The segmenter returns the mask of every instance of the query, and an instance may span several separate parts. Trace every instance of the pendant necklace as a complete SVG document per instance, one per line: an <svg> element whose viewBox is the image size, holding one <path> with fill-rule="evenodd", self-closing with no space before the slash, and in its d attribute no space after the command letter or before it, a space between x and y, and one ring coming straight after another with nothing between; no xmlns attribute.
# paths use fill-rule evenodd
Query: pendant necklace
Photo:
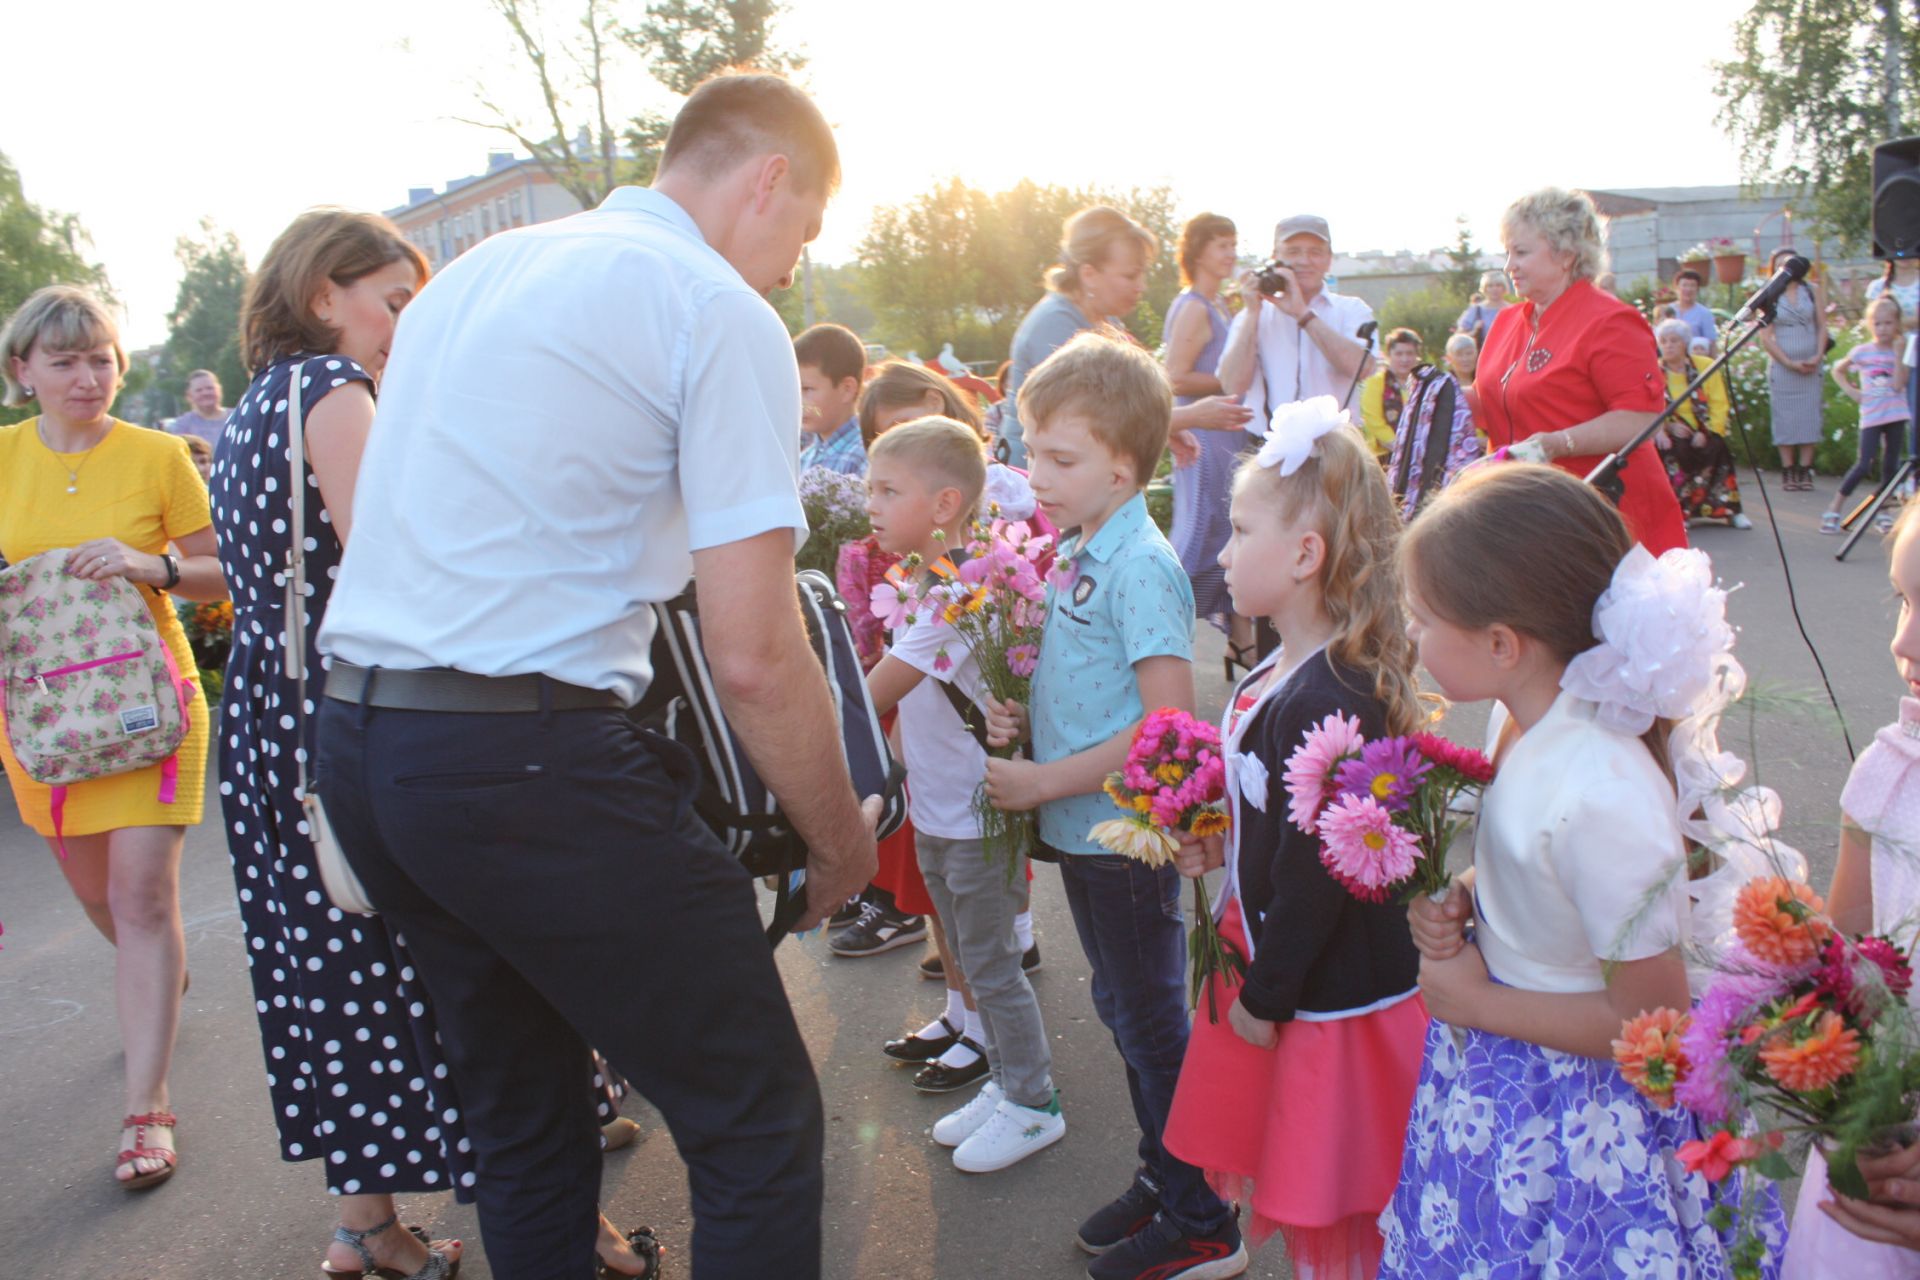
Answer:
<svg viewBox="0 0 1920 1280"><path fill-rule="evenodd" d="M77 495L77 482L79 473L94 452L104 440L104 436L81 455L78 465L69 466L66 461L68 455L54 449L46 437L42 427L36 422L36 431L41 441L60 462L61 466L67 469L69 474L69 483L66 489L68 495Z"/></svg>

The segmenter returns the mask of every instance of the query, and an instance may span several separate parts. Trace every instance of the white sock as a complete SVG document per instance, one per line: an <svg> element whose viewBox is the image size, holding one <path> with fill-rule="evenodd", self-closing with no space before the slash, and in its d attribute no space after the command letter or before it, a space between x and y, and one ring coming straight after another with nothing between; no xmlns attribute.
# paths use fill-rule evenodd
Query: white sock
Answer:
<svg viewBox="0 0 1920 1280"><path fill-rule="evenodd" d="M925 1040L938 1040L950 1035L946 1023L937 1018L923 1027L915 1033L914 1038Z"/></svg>
<svg viewBox="0 0 1920 1280"><path fill-rule="evenodd" d="M944 1017L954 1027L963 1029L968 1013L961 991L949 988L946 993L947 999Z"/></svg>
<svg viewBox="0 0 1920 1280"><path fill-rule="evenodd" d="M1014 929L1018 944L1023 954L1034 946L1033 920L1031 909L1018 913L1014 920Z"/></svg>
<svg viewBox="0 0 1920 1280"><path fill-rule="evenodd" d="M985 1044L986 1038L983 1022L977 1010L964 1010L963 1034L976 1043Z"/></svg>
<svg viewBox="0 0 1920 1280"><path fill-rule="evenodd" d="M936 1060L947 1067L959 1069L969 1067L978 1061L981 1055L963 1042L957 1042Z"/></svg>

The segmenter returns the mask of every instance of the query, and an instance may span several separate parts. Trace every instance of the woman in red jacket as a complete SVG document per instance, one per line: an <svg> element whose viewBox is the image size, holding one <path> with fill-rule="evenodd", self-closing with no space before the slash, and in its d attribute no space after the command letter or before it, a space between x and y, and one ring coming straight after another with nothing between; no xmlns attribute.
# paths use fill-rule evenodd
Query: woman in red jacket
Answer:
<svg viewBox="0 0 1920 1280"><path fill-rule="evenodd" d="M1550 187L1524 197L1508 208L1501 225L1509 275L1522 302L1506 309L1492 322L1471 394L1476 417L1493 448L1508 447L1513 458L1549 462L1583 478L1607 455L1629 443L1664 406L1664 385L1652 330L1636 309L1595 287L1593 281L1606 262L1598 216L1587 196ZM1684 520L1653 444L1636 449L1619 473L1626 491L1618 504L1633 535L1655 555L1687 544Z"/></svg>

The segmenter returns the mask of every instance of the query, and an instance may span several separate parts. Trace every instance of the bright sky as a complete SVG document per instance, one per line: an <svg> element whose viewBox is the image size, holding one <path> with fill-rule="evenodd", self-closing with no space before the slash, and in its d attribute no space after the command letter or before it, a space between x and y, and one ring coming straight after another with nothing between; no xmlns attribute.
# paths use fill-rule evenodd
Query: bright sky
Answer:
<svg viewBox="0 0 1920 1280"><path fill-rule="evenodd" d="M908 199L949 174L992 189L1024 177L1070 185L1173 185L1183 215L1212 209L1240 222L1244 247L1259 248L1279 215L1306 209L1329 217L1338 249L1430 249L1452 241L1455 215L1467 214L1477 241L1492 244L1504 205L1535 186L1635 187L1735 182L1736 156L1715 115L1708 61L1728 53L1731 25L1747 0L1624 0L1552 10L1532 0L1398 0L1311 6L1247 0L1080 5L1051 0L975 0L953 6L877 6L869 0L794 0L780 34L810 54L807 81L838 130L846 179L815 252L822 263L850 259L873 206ZM0 145L22 172L30 200L81 216L127 308L130 346L161 342L179 279L173 244L207 216L238 233L253 263L298 211L319 203L383 210L403 203L406 190L478 172L500 137L469 125L474 80L516 85L505 29L484 0L186 0L97 0L81 18L60 4L12 5L8 18L8 108ZM665 102L636 70L615 108ZM546 0L553 22L577 13L577 0Z"/></svg>

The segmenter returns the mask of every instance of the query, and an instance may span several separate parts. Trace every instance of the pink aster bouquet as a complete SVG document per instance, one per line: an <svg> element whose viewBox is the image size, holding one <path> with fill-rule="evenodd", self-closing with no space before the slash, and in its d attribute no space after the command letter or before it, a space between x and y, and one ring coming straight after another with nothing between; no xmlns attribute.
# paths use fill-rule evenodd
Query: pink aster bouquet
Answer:
<svg viewBox="0 0 1920 1280"><path fill-rule="evenodd" d="M1217 728L1179 709L1162 707L1146 717L1136 731L1123 770L1109 775L1102 787L1127 816L1094 825L1087 838L1112 851L1154 867L1169 864L1180 847L1180 832L1203 838L1224 833L1230 825L1224 808L1225 764ZM1196 1008L1203 989L1207 995L1209 1020L1218 1023L1214 991L1207 979L1218 972L1229 985L1244 979L1244 961L1220 936L1203 880L1193 879L1195 925L1188 942L1192 964L1190 1002Z"/></svg>
<svg viewBox="0 0 1920 1280"><path fill-rule="evenodd" d="M997 508L990 508L990 519L973 523L970 538L960 556L946 555L926 564L918 554L906 556L871 592L871 610L889 630L914 621L925 611L933 610L975 660L983 688L996 700L1029 702L1045 611L1045 576L1052 561L1051 536L1037 534L1027 523L997 519ZM983 780L972 805L981 825L984 850L989 859L1005 859L1008 875L1035 841L1035 815L1030 812L1003 812L986 801ZM950 671L954 664L944 644L935 654L936 675ZM994 754L1009 758L1021 750L1017 745L991 749ZM969 728L981 734L984 727L970 717Z"/></svg>
<svg viewBox="0 0 1920 1280"><path fill-rule="evenodd" d="M1425 733L1366 741L1358 720L1334 714L1309 731L1288 762L1284 779L1289 798L1289 817L1302 831L1321 838L1321 861L1332 876L1357 897L1367 901L1412 900L1417 894L1437 894L1447 889L1446 851L1467 820L1457 810L1460 797L1477 793L1492 779L1493 767L1483 754Z"/></svg>
<svg viewBox="0 0 1920 1280"><path fill-rule="evenodd" d="M1827 1154L1829 1182L1837 1192L1862 1200L1869 1192L1854 1157L1912 1142L1916 1103L1920 1103L1920 1028L1906 998L1914 980L1909 956L1885 937L1847 939L1834 926L1820 897L1802 881L1775 874L1747 879L1733 900L1732 939L1705 994L1689 1013L1661 1008L1626 1021L1612 1051L1623 1077L1658 1108L1679 1104L1698 1117L1709 1136L1679 1148L1682 1165L1716 1182L1743 1165L1772 1182L1795 1176L1794 1154L1817 1142ZM1757 1235L1746 1228L1735 1245L1734 1262L1757 1263ZM1720 1226L1732 1225L1730 1208Z"/></svg>

